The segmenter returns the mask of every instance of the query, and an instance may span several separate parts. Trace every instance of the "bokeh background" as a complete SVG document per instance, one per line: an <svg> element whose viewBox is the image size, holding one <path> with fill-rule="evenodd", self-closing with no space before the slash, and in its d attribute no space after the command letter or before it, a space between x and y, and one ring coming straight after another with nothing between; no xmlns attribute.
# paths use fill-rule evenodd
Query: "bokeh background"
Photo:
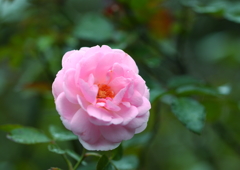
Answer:
<svg viewBox="0 0 240 170"><path fill-rule="evenodd" d="M150 89L152 106L150 119L148 127L144 132L127 141L123 142L123 158L115 163L119 170L227 170L240 170L240 164L240 87L240 1L232 0L0 0L0 125L16 124L38 128L48 134L50 125L63 127L55 108L53 97L51 93L51 86L56 74L61 68L61 59L66 51L103 44L122 49L134 58L140 70L140 74L145 80ZM47 144L25 145L19 144L7 139L5 131L0 131L0 170L42 170L57 167L67 170L67 166L61 156L48 151ZM200 135L192 132L185 127L173 113L172 100L183 97L196 101L204 107L206 115L205 125ZM86 160L84 165L80 166L78 170L90 170L95 169L97 162L96 158ZM81 152L81 145L76 140L71 142L62 142L60 146L73 149L77 152Z"/></svg>

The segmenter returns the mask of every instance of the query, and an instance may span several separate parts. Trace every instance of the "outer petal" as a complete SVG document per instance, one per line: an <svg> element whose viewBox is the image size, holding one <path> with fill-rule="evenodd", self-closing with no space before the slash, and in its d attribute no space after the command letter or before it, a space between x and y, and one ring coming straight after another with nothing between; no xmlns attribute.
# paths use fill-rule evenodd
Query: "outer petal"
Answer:
<svg viewBox="0 0 240 170"><path fill-rule="evenodd" d="M124 63L130 68L131 68L137 75L139 71L138 72L138 68L134 60L126 53L119 49L113 49L114 52L118 54L116 55L123 55L124 57Z"/></svg>
<svg viewBox="0 0 240 170"><path fill-rule="evenodd" d="M101 135L99 129L98 131L98 127L93 124L88 120L88 116L86 112L82 109L80 109L74 116L72 119L71 124L71 130L72 130L74 134L78 135L81 139L82 140L89 143L94 143L98 141Z"/></svg>
<svg viewBox="0 0 240 170"><path fill-rule="evenodd" d="M62 62L63 69L65 70L73 68L75 69L78 62L80 62L83 57L84 57L85 52L84 51L72 50L74 51L67 52L64 56Z"/></svg>
<svg viewBox="0 0 240 170"><path fill-rule="evenodd" d="M136 129L142 127L143 125L144 124L148 121L149 117L149 112L147 112L147 113L141 116L138 116L127 124L126 127L132 129Z"/></svg>
<svg viewBox="0 0 240 170"><path fill-rule="evenodd" d="M117 114L123 118L123 125L126 125L127 124L132 120L138 115L138 111L136 107L134 106L129 107L129 108L124 105L120 105L121 109L120 111L116 112Z"/></svg>
<svg viewBox="0 0 240 170"><path fill-rule="evenodd" d="M55 100L56 106L56 108L58 112L64 119L71 120L74 115L80 108L81 107L77 104L76 104L69 102L69 101L66 97L64 93L62 92L58 97L56 101Z"/></svg>
<svg viewBox="0 0 240 170"><path fill-rule="evenodd" d="M80 138L79 139L79 140L84 147L85 148L88 150L97 150L102 151L111 150L117 148L120 144L120 142L114 143L116 142L110 142L105 139L102 136L97 142L93 143L88 143L84 141Z"/></svg>
<svg viewBox="0 0 240 170"><path fill-rule="evenodd" d="M145 130L147 126L147 122L146 122L141 125L143 126L138 127L135 131L136 135L138 133L140 133L144 130Z"/></svg>
<svg viewBox="0 0 240 170"><path fill-rule="evenodd" d="M144 114L150 110L151 106L151 105L148 99L144 97L143 98L142 97L143 101L142 105L138 107L139 114L137 115L140 116Z"/></svg>
<svg viewBox="0 0 240 170"><path fill-rule="evenodd" d="M64 83L63 88L66 96L69 101L73 103L77 103L77 96L80 92L80 90L76 85L75 78L74 80L75 71L74 69L70 69L66 71L64 78Z"/></svg>
<svg viewBox="0 0 240 170"><path fill-rule="evenodd" d="M52 92L55 99L57 98L59 94L63 92L63 72L61 69L57 74L55 79L52 85Z"/></svg>
<svg viewBox="0 0 240 170"><path fill-rule="evenodd" d="M100 130L102 134L105 139L111 142L122 142L120 141L131 139L135 133L135 130L125 128L124 126L120 126L112 125L110 126L102 126L101 125Z"/></svg>

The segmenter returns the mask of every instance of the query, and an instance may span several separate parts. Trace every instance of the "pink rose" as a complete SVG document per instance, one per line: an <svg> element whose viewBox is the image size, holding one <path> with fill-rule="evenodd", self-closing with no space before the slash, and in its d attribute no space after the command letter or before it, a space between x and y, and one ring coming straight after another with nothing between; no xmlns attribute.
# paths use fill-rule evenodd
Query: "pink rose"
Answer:
<svg viewBox="0 0 240 170"><path fill-rule="evenodd" d="M82 145L89 150L110 150L116 148L123 140L127 140L133 138L134 134L142 132L146 127L149 116L149 110L151 107L149 100L149 91L143 79L138 74L138 68L132 58L127 54L121 50L117 49L112 49L105 45L101 47L97 46L89 48L84 47L79 50L68 51L63 57L62 62L62 68L57 74L52 86L52 90L55 100L56 108L61 117L61 119L66 128L70 130L77 135Z"/></svg>

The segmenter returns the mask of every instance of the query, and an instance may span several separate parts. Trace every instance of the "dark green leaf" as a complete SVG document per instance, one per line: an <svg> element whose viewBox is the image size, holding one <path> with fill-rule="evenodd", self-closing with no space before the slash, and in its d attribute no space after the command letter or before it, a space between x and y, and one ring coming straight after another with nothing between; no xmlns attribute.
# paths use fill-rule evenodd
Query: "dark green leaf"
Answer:
<svg viewBox="0 0 240 170"><path fill-rule="evenodd" d="M108 40L112 37L113 33L113 28L110 22L103 16L98 13L90 13L88 14L83 16L83 17L80 22L77 26L74 32L75 36L76 36L79 38L85 39L88 40L100 42Z"/></svg>
<svg viewBox="0 0 240 170"><path fill-rule="evenodd" d="M7 125L2 125L0 126L0 130L7 132L9 132L15 129L23 127L21 125L13 124L5 124Z"/></svg>
<svg viewBox="0 0 240 170"><path fill-rule="evenodd" d="M171 109L172 107L172 111L179 120L190 130L196 133L200 134L204 126L205 118L206 117L204 108L201 104L194 100L189 98L177 98L173 103Z"/></svg>
<svg viewBox="0 0 240 170"><path fill-rule="evenodd" d="M80 157L78 154L71 150L65 150L66 153L71 157L77 161L79 161Z"/></svg>
<svg viewBox="0 0 240 170"><path fill-rule="evenodd" d="M37 129L33 128L26 127L22 127L22 128L13 129L7 137L15 142L25 144L33 144L42 143L46 143L52 141L46 135Z"/></svg>
<svg viewBox="0 0 240 170"><path fill-rule="evenodd" d="M113 161L113 162L118 169L125 170L132 170L137 169L139 162L138 158L134 155L126 155L128 156L124 156L121 160L117 161Z"/></svg>
<svg viewBox="0 0 240 170"><path fill-rule="evenodd" d="M113 170L117 169L115 168L114 167L110 161L109 160L107 156L105 155L103 155L99 160L97 166L97 170Z"/></svg>
<svg viewBox="0 0 240 170"><path fill-rule="evenodd" d="M132 139L122 142L124 143L122 144L124 148L128 148L137 147L141 146L140 147L146 144L152 136L153 135L149 132L145 132L147 133L143 133L135 135Z"/></svg>
<svg viewBox="0 0 240 170"><path fill-rule="evenodd" d="M192 85L186 85L188 86L183 86L176 89L176 93L182 95L204 95L217 96L220 94L217 92L218 91L207 87L200 87Z"/></svg>
<svg viewBox="0 0 240 170"><path fill-rule="evenodd" d="M122 144L120 144L117 148L113 150L113 155L112 160L120 160L122 158L123 152Z"/></svg>
<svg viewBox="0 0 240 170"><path fill-rule="evenodd" d="M231 7L228 8L225 14L225 18L231 21L235 22L240 23L240 3L235 3L237 4L232 4Z"/></svg>
<svg viewBox="0 0 240 170"><path fill-rule="evenodd" d="M64 130L55 126L50 126L50 129L49 129L52 136L53 136L54 140L58 141L62 141L73 140L77 139L78 137L71 132L66 130Z"/></svg>
<svg viewBox="0 0 240 170"><path fill-rule="evenodd" d="M168 82L168 86L171 88L174 88L185 85L196 84L203 84L203 82L202 81L189 76L179 76L175 77L169 80L171 81Z"/></svg>
<svg viewBox="0 0 240 170"><path fill-rule="evenodd" d="M63 154L66 152L64 150L60 149L57 145L53 144L49 144L48 146L48 150L55 153L59 154Z"/></svg>

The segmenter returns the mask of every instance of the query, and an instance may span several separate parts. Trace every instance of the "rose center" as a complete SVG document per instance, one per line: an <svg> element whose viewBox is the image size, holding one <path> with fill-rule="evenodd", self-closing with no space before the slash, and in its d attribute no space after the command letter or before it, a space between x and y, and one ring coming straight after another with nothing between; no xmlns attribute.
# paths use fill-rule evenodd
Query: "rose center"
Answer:
<svg viewBox="0 0 240 170"><path fill-rule="evenodd" d="M100 84L99 86L98 84L99 90L98 91L97 98L107 98L108 97L113 98L115 96L113 91L112 91L110 86L109 88L109 86L104 84Z"/></svg>

